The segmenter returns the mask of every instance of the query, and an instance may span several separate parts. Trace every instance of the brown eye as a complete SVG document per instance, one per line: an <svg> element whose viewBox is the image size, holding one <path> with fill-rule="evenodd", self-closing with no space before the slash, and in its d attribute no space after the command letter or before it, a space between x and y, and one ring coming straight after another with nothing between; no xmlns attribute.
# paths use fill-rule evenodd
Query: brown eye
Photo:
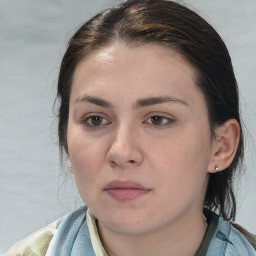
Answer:
<svg viewBox="0 0 256 256"><path fill-rule="evenodd" d="M151 123L157 125L161 125L163 123L164 119L164 117L162 116L152 116L151 119Z"/></svg>
<svg viewBox="0 0 256 256"><path fill-rule="evenodd" d="M170 124L174 122L174 120L168 117L163 116L159 115L154 115L150 117L148 118L150 119L147 119L146 123L156 126L164 126Z"/></svg>
<svg viewBox="0 0 256 256"><path fill-rule="evenodd" d="M109 124L109 121L103 117L98 115L90 115L92 116L88 116L83 122L85 125L85 126L90 127L96 127L104 125Z"/></svg>
<svg viewBox="0 0 256 256"><path fill-rule="evenodd" d="M103 120L103 118L99 116L93 116L89 118L91 119L90 120L91 124L96 126L101 124Z"/></svg>

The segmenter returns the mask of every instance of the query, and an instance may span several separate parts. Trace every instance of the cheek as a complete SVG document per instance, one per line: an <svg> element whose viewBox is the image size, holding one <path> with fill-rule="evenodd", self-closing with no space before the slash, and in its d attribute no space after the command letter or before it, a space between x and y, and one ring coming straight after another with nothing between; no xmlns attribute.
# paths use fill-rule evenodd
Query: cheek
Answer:
<svg viewBox="0 0 256 256"><path fill-rule="evenodd" d="M73 171L73 173L77 189L81 197L86 205L90 205L94 202L98 192L98 190L102 185L101 178L105 174L102 174L102 159L100 159L101 153L100 155L99 149L96 149L96 145L89 142L85 142L78 140L79 141L74 140L70 145L70 159Z"/></svg>
<svg viewBox="0 0 256 256"><path fill-rule="evenodd" d="M175 136L170 136L169 139L161 143L161 147L153 150L155 151L150 153L154 157L152 161L164 178L160 180L162 186L168 182L165 181L168 181L172 187L174 193L179 191L179 189L184 188L184 191L191 189L191 191L194 186L196 188L203 184L206 176L208 164L210 157L210 144L207 133L205 135L199 130L194 130L194 133L190 128L190 131L177 133L176 132Z"/></svg>
<svg viewBox="0 0 256 256"><path fill-rule="evenodd" d="M103 144L93 140L88 137L83 136L83 134L79 133L70 132L68 137L69 155L70 160L72 167L72 171L76 181L77 186L79 190L86 190L93 186L97 180L97 178L100 174L102 168L99 168L104 165L105 159L103 154L104 150Z"/></svg>
<svg viewBox="0 0 256 256"><path fill-rule="evenodd" d="M81 125L75 124L71 121L68 127L67 140L70 160L73 167L77 166L80 169L82 166L89 165L93 162L95 157L98 156L101 156L97 153L101 150L99 146L99 142L91 137L93 136L88 136L84 131L82 126Z"/></svg>
<svg viewBox="0 0 256 256"><path fill-rule="evenodd" d="M207 183L206 182L207 174L205 170L205 163L198 163L196 158L197 156L187 148L185 149L181 148L177 148L176 150L169 152L169 158L165 157L160 158L160 153L158 160L160 160L160 165L159 173L155 177L154 181L157 188L162 188L155 191L158 195L160 205L165 205L167 210L170 215L174 211L178 211L183 209L185 211L192 205L197 201L200 206L203 202L203 199ZM188 157L182 157L183 153ZM203 161L200 158L199 161Z"/></svg>

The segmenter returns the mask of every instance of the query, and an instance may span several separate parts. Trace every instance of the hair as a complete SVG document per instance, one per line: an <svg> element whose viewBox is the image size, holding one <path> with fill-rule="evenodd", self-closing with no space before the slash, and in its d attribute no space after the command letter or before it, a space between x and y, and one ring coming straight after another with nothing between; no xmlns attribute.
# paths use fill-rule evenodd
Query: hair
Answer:
<svg viewBox="0 0 256 256"><path fill-rule="evenodd" d="M236 154L230 166L223 171L210 175L204 203L204 207L218 212L226 220L234 219L236 214L236 201L234 193L234 179L238 166L242 163L244 148L243 135L239 111L238 89L229 53L223 41L216 31L201 17L193 11L184 6L172 1L164 0L130 0L98 14L80 27L70 40L62 61L59 73L57 99L59 104L58 115L58 134L61 159L66 152L68 156L67 131L69 108L69 100L71 91L73 75L77 65L83 59L94 52L117 42L121 42L129 46L139 46L147 44L155 44L169 47L180 53L195 67L196 73L195 82L202 92L206 101L211 133L214 138L216 128L232 117L237 120L240 125L240 140Z"/></svg>

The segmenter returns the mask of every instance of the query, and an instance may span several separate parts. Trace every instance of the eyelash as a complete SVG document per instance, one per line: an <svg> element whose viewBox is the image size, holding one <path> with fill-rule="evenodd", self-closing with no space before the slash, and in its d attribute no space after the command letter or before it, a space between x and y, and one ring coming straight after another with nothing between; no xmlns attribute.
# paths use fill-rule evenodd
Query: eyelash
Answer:
<svg viewBox="0 0 256 256"><path fill-rule="evenodd" d="M102 126L104 126L110 124L110 122L105 118L101 115L99 114L93 114L95 115L90 115L86 117L82 120L82 124L89 128L96 128ZM92 123L93 119L93 118L97 118L100 119L100 123L98 124L94 124ZM104 123L101 122L103 121Z"/></svg>
<svg viewBox="0 0 256 256"><path fill-rule="evenodd" d="M147 120L150 120L150 125L155 125L153 126L160 127L167 126L175 122L175 120L173 118L167 117L163 115L159 114L155 114L153 115L152 115L144 122L148 123ZM153 122L152 123L154 117L156 119L153 121L156 121L158 122L154 124Z"/></svg>
<svg viewBox="0 0 256 256"><path fill-rule="evenodd" d="M87 116L80 122L88 128L95 129L100 128L103 126L105 126L111 124L111 122L109 121L100 114L94 114ZM171 124L175 122L175 121L173 118L167 117L163 115L159 114L156 114L149 116L143 123L154 126L158 128L159 128L170 125ZM93 123L94 121L99 122L98 124ZM156 121L156 123L153 122Z"/></svg>

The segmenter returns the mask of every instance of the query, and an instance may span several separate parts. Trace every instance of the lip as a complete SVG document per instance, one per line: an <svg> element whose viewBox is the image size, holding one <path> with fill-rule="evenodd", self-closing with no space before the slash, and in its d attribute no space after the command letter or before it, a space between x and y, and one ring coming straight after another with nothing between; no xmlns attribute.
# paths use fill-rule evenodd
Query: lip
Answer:
<svg viewBox="0 0 256 256"><path fill-rule="evenodd" d="M126 181L114 180L107 184L107 186L103 189L114 199L120 201L130 201L142 196L152 191L148 188L136 182L130 181Z"/></svg>

